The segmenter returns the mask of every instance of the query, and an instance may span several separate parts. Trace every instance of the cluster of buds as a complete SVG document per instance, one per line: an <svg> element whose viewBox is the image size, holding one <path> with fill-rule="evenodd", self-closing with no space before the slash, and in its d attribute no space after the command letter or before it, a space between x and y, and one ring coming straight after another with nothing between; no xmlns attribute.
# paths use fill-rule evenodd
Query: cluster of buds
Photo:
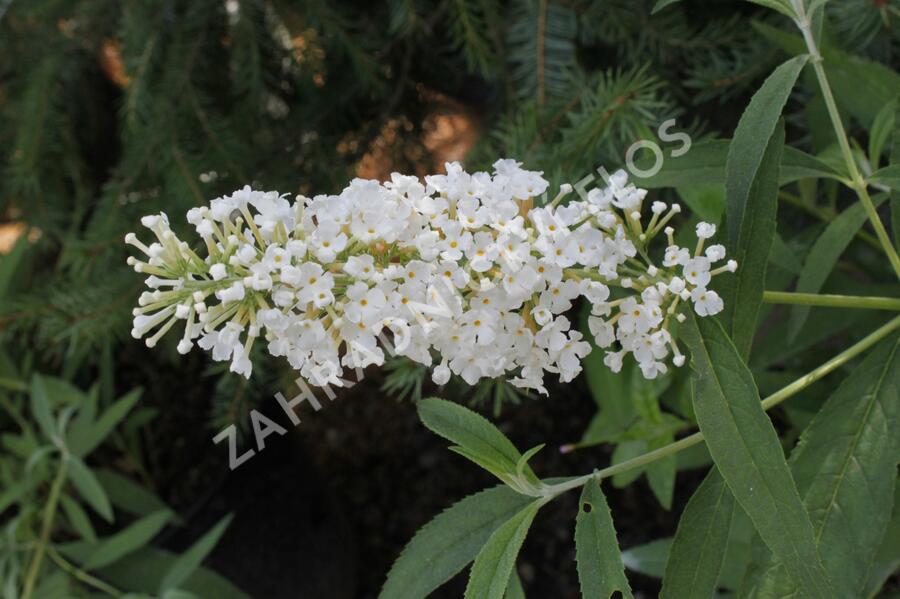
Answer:
<svg viewBox="0 0 900 599"><path fill-rule="evenodd" d="M566 184L548 205L534 208L534 199L544 194L549 185L539 172L523 170L517 161L498 160L492 173L466 173L458 163L446 164L446 174L418 178L394 174L389 182L355 179L337 196L296 197L293 202L276 192L257 192L247 187L186 214L207 248L205 259L174 234L164 213L141 220L157 239L148 247L130 233L125 240L147 255L146 260L128 259L136 271L150 275L135 312L133 335L152 346L180 320L185 324L178 350L186 354L196 343L219 361L231 361L231 370L250 377L250 347L262 336L271 355L282 356L314 385L340 385L343 369L384 363L384 349L433 367L432 380L444 385L454 373L472 385L482 378L507 376L513 385L544 392L544 372L557 373L564 383L577 375L590 346L565 315L579 296L591 303L590 329L610 368L618 371L626 354L632 354L648 379L666 371L668 356L677 367L685 363L669 327L689 305L702 317L722 310L722 299L707 287L713 275L736 268L734 261L712 268L726 253L721 245L703 246L716 227L701 222L695 251L676 246L669 222L680 206L653 202L646 224L641 213L646 191L628 185L624 171L610 177L607 188L591 190L582 201L561 202L573 189ZM651 260L649 242L664 232L669 242L659 266Z"/></svg>

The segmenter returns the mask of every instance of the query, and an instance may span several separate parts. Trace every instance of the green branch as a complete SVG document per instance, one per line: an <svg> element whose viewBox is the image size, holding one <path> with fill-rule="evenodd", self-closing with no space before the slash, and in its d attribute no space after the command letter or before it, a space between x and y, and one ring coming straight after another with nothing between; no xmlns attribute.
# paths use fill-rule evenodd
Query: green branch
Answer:
<svg viewBox="0 0 900 599"><path fill-rule="evenodd" d="M900 311L900 299L885 297L874 297L820 294L765 291L763 297L763 302L774 304L791 304L813 306L851 308L876 309Z"/></svg>
<svg viewBox="0 0 900 599"><path fill-rule="evenodd" d="M30 562L21 597L23 599L30 599L35 587L45 552L49 543L55 517L57 504L67 475L67 456L63 454L58 473L53 481L45 510L40 538L35 550L35 554Z"/></svg>
<svg viewBox="0 0 900 599"><path fill-rule="evenodd" d="M889 259L896 274L900 279L900 258L887 232L867 191L867 185L857 166L850 147L847 135L822 63L823 59L815 41L809 17L806 13L803 0L791 0L797 15L795 23L802 32L821 91L848 171L851 176L850 186L857 194L866 212L884 251Z"/></svg>
<svg viewBox="0 0 900 599"><path fill-rule="evenodd" d="M893 319L863 339L810 372L762 400L763 409L768 410L784 401L864 352L900 327L900 315ZM704 441L704 436L700 431L674 442L626 461L556 485L549 485L543 489L543 495L555 496L566 491L583 486L592 478L601 479L641 467L679 452Z"/></svg>

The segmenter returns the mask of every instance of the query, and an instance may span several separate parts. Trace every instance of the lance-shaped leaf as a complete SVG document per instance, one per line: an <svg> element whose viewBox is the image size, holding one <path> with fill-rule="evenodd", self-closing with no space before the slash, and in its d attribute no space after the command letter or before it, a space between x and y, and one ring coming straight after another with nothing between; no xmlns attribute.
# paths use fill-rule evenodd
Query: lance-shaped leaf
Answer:
<svg viewBox="0 0 900 599"><path fill-rule="evenodd" d="M712 318L698 318L691 316L680 331L691 352L693 369L693 404L699 426L715 463L735 498L750 518L763 540L809 597L833 597L826 573L818 556L812 525L787 465L776 431L762 407L757 387L749 370L719 323Z"/></svg>
<svg viewBox="0 0 900 599"><path fill-rule="evenodd" d="M712 185L724 184L726 179L726 162L731 140L724 139L702 141L692 145L690 151L683 155L667 157L660 170L651 177L634 176L635 184L647 189L703 184ZM832 167L812 156L787 145L784 150L779 181L781 186L806 178L825 178L838 179L842 176ZM656 157L639 158L635 165L642 169L651 169Z"/></svg>
<svg viewBox="0 0 900 599"><path fill-rule="evenodd" d="M840 257L868 218L863 205L859 203L854 203L831 222L817 239L807 257L796 286L796 291L803 293L818 293ZM790 340L795 339L805 323L810 313L810 306L792 306L788 327ZM880 194L872 199L877 208L886 198L884 194Z"/></svg>
<svg viewBox="0 0 900 599"><path fill-rule="evenodd" d="M731 256L737 260L738 270L735 274L724 279L722 288L726 307L724 321L728 322L732 340L744 358L749 356L765 286L767 266L775 232L778 187L776 182L784 143L784 121L780 119L768 142L755 177L746 195L741 216L737 216L734 208L726 196L727 220L729 227L735 218L741 218L737 243L731 249Z"/></svg>
<svg viewBox="0 0 900 599"><path fill-rule="evenodd" d="M730 528L734 512L734 498L717 469L713 467L687 504L679 522L666 566L660 599L707 599L713 595L716 589L720 571L725 558Z"/></svg>
<svg viewBox="0 0 900 599"><path fill-rule="evenodd" d="M869 573L891 517L900 439L896 434L900 426L900 339L896 337L882 342L853 372L829 399L804 431L791 457L792 471L812 521L821 558L842 596L861 597ZM798 598L804 596L773 561L759 583L760 592L773 596Z"/></svg>
<svg viewBox="0 0 900 599"><path fill-rule="evenodd" d="M681 0L658 0L654 6L652 10L651 15L656 13L660 11L664 8L668 6L676 3Z"/></svg>
<svg viewBox="0 0 900 599"><path fill-rule="evenodd" d="M514 515L531 502L533 498L519 494L504 486L498 486L472 495L460 501L437 516L417 532L394 564L378 599L422 599L463 569L472 560L494 532Z"/></svg>
<svg viewBox="0 0 900 599"><path fill-rule="evenodd" d="M108 498L102 487L93 473L81 460L73 455L68 456L68 477L83 499L100 515L109 522L113 522L113 512Z"/></svg>
<svg viewBox="0 0 900 599"><path fill-rule="evenodd" d="M728 247L733 251L737 248L743 226L744 216L751 209L749 205L751 190L758 180L758 173L785 104L801 71L808 60L808 56L802 55L789 60L778 67L766 80L753 97L740 119L729 149L726 165L726 210L728 230Z"/></svg>
<svg viewBox="0 0 900 599"><path fill-rule="evenodd" d="M869 182L882 185L890 188L895 191L900 191L900 164L892 164L876 171L868 178Z"/></svg>
<svg viewBox="0 0 900 599"><path fill-rule="evenodd" d="M140 397L141 391L137 389L127 394L111 405L107 411L95 422L85 422L79 427L73 427L70 432L68 445L72 453L81 457L86 456L98 446L112 431L116 426L128 413Z"/></svg>
<svg viewBox="0 0 900 599"><path fill-rule="evenodd" d="M435 398L429 398L419 402L418 407L419 416L425 425L435 433L457 444L453 450L476 463L507 483L517 476L517 467L520 463L522 456L509 439L486 419L471 410L452 402ZM522 472L531 483L537 483L537 478L527 464L523 464Z"/></svg>
<svg viewBox="0 0 900 599"><path fill-rule="evenodd" d="M895 483L894 502L891 521L888 526L883 540L873 561L868 577L865 591L861 596L870 598L875 596L890 576L900 568L900 478Z"/></svg>
<svg viewBox="0 0 900 599"><path fill-rule="evenodd" d="M580 500L575 533L577 569L583 598L607 599L618 590L626 598L633 597L625 572L610 511L599 482L592 477L584 487Z"/></svg>
<svg viewBox="0 0 900 599"><path fill-rule="evenodd" d="M157 535L170 520L171 512L165 510L150 515L135 522L124 529L105 539L100 540L95 550L88 556L83 565L85 569L92 570L104 567L141 548Z"/></svg>
<svg viewBox="0 0 900 599"><path fill-rule="evenodd" d="M177 588L194 573L216 545L228 527L233 517L229 514L223 518L211 529L207 532L176 560L160 583L159 592L163 593L168 590Z"/></svg>
<svg viewBox="0 0 900 599"><path fill-rule="evenodd" d="M537 512L549 499L544 498L534 500L511 518L493 533L475 559L465 593L465 599L502 599L505 595L518 553Z"/></svg>

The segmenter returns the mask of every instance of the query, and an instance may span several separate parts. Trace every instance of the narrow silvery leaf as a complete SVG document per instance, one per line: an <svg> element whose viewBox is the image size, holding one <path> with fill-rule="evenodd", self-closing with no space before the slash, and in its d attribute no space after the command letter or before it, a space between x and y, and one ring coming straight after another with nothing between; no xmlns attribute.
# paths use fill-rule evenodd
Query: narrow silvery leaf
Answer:
<svg viewBox="0 0 900 599"><path fill-rule="evenodd" d="M112 431L116 426L130 411L140 397L140 390L126 394L110 406L99 419L86 425L76 433L76 429L72 429L68 444L72 453L81 457L86 456L98 446Z"/></svg>
<svg viewBox="0 0 900 599"><path fill-rule="evenodd" d="M104 567L141 548L160 532L170 519L171 513L167 511L161 511L150 515L135 522L124 529L107 538L100 540L96 548L84 562L83 567L88 570L93 570Z"/></svg>
<svg viewBox="0 0 900 599"><path fill-rule="evenodd" d="M536 514L548 499L539 499L532 502L512 517L492 534L475 559L465 593L465 599L502 599L506 591L519 551Z"/></svg>
<svg viewBox="0 0 900 599"><path fill-rule="evenodd" d="M624 598L633 598L632 592L624 571L624 566L609 508L599 483L595 478L591 478L585 485L580 499L575 534L577 568L583 598L607 599L618 590Z"/></svg>
<svg viewBox="0 0 900 599"><path fill-rule="evenodd" d="M203 561L214 548L230 524L233 515L228 515L222 519L199 539L186 551L180 556L168 571L160 584L159 591L161 593L177 588L197 570Z"/></svg>
<svg viewBox="0 0 900 599"><path fill-rule="evenodd" d="M50 406L50 401L45 383L42 377L36 375L32 378L30 392L32 414L37 422L44 436L51 441L58 435Z"/></svg>
<svg viewBox="0 0 900 599"><path fill-rule="evenodd" d="M472 560L494 532L534 499L515 492L504 486L498 486L472 495L458 502L437 516L419 530L393 565L378 599L419 599L424 598L460 571Z"/></svg>
<svg viewBox="0 0 900 599"><path fill-rule="evenodd" d="M100 515L109 522L113 522L113 514L111 505L102 487L90 469L78 458L74 456L68 456L67 467L68 477L83 499Z"/></svg>
<svg viewBox="0 0 900 599"><path fill-rule="evenodd" d="M719 323L712 318L696 318L691 316L681 329L682 337L690 348L694 370L693 399L696 417L716 466L739 504L750 518L761 537L809 597L833 597L826 572L822 565L817 551L813 528L788 467L776 431L761 405L760 397L751 373Z"/></svg>
<svg viewBox="0 0 900 599"><path fill-rule="evenodd" d="M728 544L729 530L734 512L734 497L714 466L689 501L681 517L669 554L660 599L707 599L714 594Z"/></svg>
<svg viewBox="0 0 900 599"><path fill-rule="evenodd" d="M61 495L60 502L67 519L72 526L82 539L88 542L94 542L98 539L88 516L77 501L66 495Z"/></svg>

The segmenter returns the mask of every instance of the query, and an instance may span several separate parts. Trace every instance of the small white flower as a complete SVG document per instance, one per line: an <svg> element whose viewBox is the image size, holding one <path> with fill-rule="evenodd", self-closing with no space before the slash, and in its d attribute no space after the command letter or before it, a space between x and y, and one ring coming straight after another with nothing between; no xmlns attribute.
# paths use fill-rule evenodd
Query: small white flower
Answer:
<svg viewBox="0 0 900 599"><path fill-rule="evenodd" d="M714 236L716 232L716 227L714 224L703 222L699 222L696 227L696 234L699 239L708 239Z"/></svg>
<svg viewBox="0 0 900 599"><path fill-rule="evenodd" d="M697 287L705 288L709 283L711 279L710 268L710 262L708 258L704 257L694 257L683 264L683 275L687 282Z"/></svg>
<svg viewBox="0 0 900 599"><path fill-rule="evenodd" d="M716 292L711 290L707 290L703 288L697 287L691 291L691 298L693 301L695 310L699 316L707 316L714 315L720 312L724 309L724 302Z"/></svg>

